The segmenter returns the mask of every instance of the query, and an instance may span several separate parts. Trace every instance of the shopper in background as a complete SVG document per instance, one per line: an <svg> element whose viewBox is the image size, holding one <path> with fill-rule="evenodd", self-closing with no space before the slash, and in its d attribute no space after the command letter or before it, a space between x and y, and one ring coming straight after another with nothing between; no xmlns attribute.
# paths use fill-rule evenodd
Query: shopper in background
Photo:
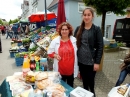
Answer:
<svg viewBox="0 0 130 97"><path fill-rule="evenodd" d="M103 38L100 28L93 24L94 12L93 8L89 7L87 9L86 7L83 11L82 17L82 21L81 25L76 28L74 35L77 39L77 45L78 49L77 53L78 59L78 63L80 74L82 78L83 82L83 85L84 89L89 90L93 93L94 93L94 97L96 97L94 89L95 81L95 77L96 71L100 70L99 69L99 65L102 57L103 51Z"/></svg>
<svg viewBox="0 0 130 97"><path fill-rule="evenodd" d="M5 35L5 26L3 25L2 24L1 29L2 35Z"/></svg>
<svg viewBox="0 0 130 97"><path fill-rule="evenodd" d="M53 70L59 72L61 76L63 81L68 82L66 83L72 87L73 87L74 78L77 77L78 73L77 57L77 53L76 38L71 35L73 35L73 31L72 27L69 23L65 22L64 22L58 26L58 32L59 36L52 40L50 45L48 49L48 53L49 57L54 58Z"/></svg>
<svg viewBox="0 0 130 97"><path fill-rule="evenodd" d="M13 36L15 37L12 37L18 40L18 29L19 25L17 24L13 24L12 29L12 30L14 34Z"/></svg>
<svg viewBox="0 0 130 97"><path fill-rule="evenodd" d="M12 37L12 35L10 31L10 26L8 24L6 27L6 32L7 34L6 39L8 39L8 35L11 39Z"/></svg>
<svg viewBox="0 0 130 97"><path fill-rule="evenodd" d="M25 33L26 37L29 33L29 25L26 25Z"/></svg>
<svg viewBox="0 0 130 97"><path fill-rule="evenodd" d="M118 79L115 86L120 86L124 81L128 73L129 75L130 71L130 55L129 53L126 57L125 55L124 61L120 66L121 71Z"/></svg>

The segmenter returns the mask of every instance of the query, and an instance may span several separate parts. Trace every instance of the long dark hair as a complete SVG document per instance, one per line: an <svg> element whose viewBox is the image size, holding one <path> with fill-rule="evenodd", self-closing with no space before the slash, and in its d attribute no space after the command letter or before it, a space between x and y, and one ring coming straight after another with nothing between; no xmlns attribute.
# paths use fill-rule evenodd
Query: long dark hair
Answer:
<svg viewBox="0 0 130 97"><path fill-rule="evenodd" d="M79 28L76 36L77 40L77 46L79 49L81 42L81 36L85 26L85 22L82 20L81 24ZM85 10L90 10L90 13L91 11L93 18L94 16L94 9L90 7L86 8L83 10L82 16L83 15L84 15Z"/></svg>

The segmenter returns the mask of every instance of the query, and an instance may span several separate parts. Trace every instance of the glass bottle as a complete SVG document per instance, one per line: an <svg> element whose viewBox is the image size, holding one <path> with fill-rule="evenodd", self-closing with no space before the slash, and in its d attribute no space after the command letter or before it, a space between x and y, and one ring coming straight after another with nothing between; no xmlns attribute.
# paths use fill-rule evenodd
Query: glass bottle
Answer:
<svg viewBox="0 0 130 97"><path fill-rule="evenodd" d="M35 70L36 65L35 62L34 55L31 55L30 62L30 69L31 71Z"/></svg>

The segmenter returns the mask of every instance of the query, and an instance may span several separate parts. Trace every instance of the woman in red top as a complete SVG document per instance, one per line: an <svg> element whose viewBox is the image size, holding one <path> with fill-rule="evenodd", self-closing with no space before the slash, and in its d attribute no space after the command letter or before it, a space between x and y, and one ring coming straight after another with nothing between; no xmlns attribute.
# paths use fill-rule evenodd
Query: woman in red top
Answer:
<svg viewBox="0 0 130 97"><path fill-rule="evenodd" d="M74 77L77 77L78 71L77 60L76 51L77 53L76 38L71 35L73 35L72 31L73 32L72 26L69 23L65 22L61 24L60 24L58 28L58 32L59 36L52 40L52 41L48 49L48 53L49 57L54 58L53 70L56 71L58 71L61 75L63 81L68 82L66 83L73 87Z"/></svg>

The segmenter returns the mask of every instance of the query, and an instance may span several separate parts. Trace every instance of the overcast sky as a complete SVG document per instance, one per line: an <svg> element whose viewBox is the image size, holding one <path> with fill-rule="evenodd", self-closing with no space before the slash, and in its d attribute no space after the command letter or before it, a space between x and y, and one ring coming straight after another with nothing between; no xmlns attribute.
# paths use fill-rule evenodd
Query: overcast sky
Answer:
<svg viewBox="0 0 130 97"><path fill-rule="evenodd" d="M18 18L16 17L21 16L22 12L21 7L22 2L23 4L23 0L0 0L0 18L5 19L6 19L8 22L11 18L12 20Z"/></svg>

